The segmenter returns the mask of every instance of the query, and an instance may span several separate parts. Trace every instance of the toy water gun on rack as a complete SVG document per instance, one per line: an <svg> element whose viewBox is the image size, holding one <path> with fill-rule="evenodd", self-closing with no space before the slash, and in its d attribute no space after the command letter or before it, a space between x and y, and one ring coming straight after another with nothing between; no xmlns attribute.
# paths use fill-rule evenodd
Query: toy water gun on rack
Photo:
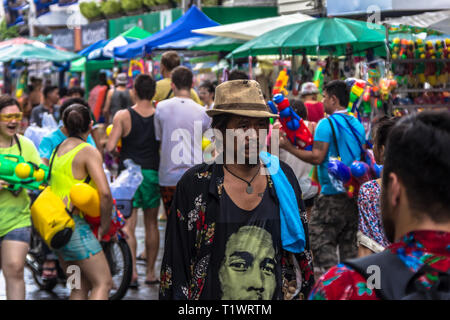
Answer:
<svg viewBox="0 0 450 320"><path fill-rule="evenodd" d="M289 101L285 96L287 92L284 87L287 83L289 77L288 77L286 69L283 69L277 79L277 81L273 90L273 101L269 101L268 104L271 111L275 114L279 114L282 126L281 128L286 134L286 136L292 144L302 149L308 150L312 150L313 138L308 128L301 117L297 115L290 105Z"/></svg>
<svg viewBox="0 0 450 320"><path fill-rule="evenodd" d="M25 161L23 157L18 155L0 155L0 180L5 181L8 185L3 188L14 193L19 193L22 188L30 190L43 190L47 184L48 178L49 168L42 164L38 166L34 163Z"/></svg>

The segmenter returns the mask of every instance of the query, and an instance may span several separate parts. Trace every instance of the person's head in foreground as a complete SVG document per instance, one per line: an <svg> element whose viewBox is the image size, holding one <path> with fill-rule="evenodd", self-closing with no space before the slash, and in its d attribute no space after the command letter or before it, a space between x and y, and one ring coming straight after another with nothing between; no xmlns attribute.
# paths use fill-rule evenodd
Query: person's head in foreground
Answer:
<svg viewBox="0 0 450 320"><path fill-rule="evenodd" d="M8 140L12 142L12 137L16 134L21 122L23 115L19 107L19 103L15 99L8 95L0 95L0 133L1 139L6 141Z"/></svg>
<svg viewBox="0 0 450 320"><path fill-rule="evenodd" d="M392 130L389 136L385 154L382 183L381 209L384 228L388 240L392 242L397 241L408 232L416 230L430 230L450 232L450 186L448 182L450 175L450 112L436 112L428 111L402 118Z"/></svg>
<svg viewBox="0 0 450 320"><path fill-rule="evenodd" d="M259 83L253 80L235 80L225 82L219 85L216 89L214 108L206 111L208 115L212 117L212 122L211 127L216 130L216 145L219 151L224 150L223 159L224 163L229 164L244 164L252 166L259 164L259 153L265 145L266 138L259 135L264 132L267 134L269 127L269 119L277 116L270 112L266 104Z"/></svg>

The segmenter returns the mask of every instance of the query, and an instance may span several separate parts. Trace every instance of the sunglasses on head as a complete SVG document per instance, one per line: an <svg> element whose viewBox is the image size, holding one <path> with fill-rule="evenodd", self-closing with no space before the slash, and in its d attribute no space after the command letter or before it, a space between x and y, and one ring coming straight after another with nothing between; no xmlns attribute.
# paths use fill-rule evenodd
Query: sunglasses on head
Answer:
<svg viewBox="0 0 450 320"><path fill-rule="evenodd" d="M9 122L14 120L21 121L23 117L23 113L21 112L17 112L19 113L12 113L4 114L0 114L0 120L4 122Z"/></svg>

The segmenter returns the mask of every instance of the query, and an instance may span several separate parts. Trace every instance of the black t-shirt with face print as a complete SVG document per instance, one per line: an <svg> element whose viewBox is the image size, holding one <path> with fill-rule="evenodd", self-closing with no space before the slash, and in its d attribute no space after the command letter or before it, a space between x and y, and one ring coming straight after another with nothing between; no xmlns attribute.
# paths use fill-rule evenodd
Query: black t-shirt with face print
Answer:
<svg viewBox="0 0 450 320"><path fill-rule="evenodd" d="M220 211L219 218L216 224L215 242L207 278L201 298L217 300L269 300L282 298L281 283L281 234L279 204L271 197L267 187L261 201L256 208L250 211L239 208L232 200L225 189L220 201Z"/></svg>

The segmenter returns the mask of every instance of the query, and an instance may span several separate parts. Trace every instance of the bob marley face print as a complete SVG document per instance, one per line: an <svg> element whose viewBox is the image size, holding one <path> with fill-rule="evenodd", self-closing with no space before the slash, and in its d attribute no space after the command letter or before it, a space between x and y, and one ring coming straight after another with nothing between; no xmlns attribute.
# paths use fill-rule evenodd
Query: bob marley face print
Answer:
<svg viewBox="0 0 450 320"><path fill-rule="evenodd" d="M231 235L226 244L225 255L224 259L219 270L219 278L223 295L221 299L228 300L236 299L241 300L269 300L273 297L276 287L276 280L275 269L276 265L275 256L271 234L266 230L256 226L245 226L240 228L237 232Z"/></svg>

